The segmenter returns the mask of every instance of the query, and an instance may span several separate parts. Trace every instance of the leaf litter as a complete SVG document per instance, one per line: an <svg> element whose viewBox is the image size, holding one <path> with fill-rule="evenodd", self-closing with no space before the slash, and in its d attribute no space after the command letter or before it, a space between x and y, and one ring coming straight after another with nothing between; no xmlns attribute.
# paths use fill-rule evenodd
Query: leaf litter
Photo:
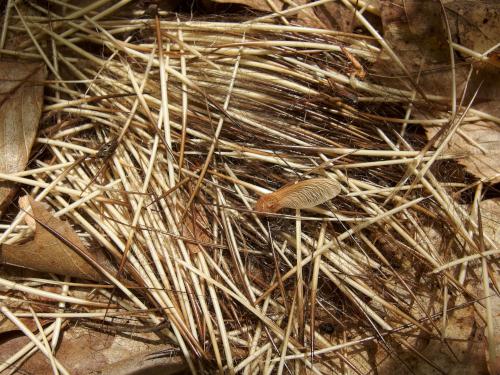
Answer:
<svg viewBox="0 0 500 375"><path fill-rule="evenodd" d="M265 16L251 26L235 23L223 25L187 20L150 19L162 32L118 20L78 18L82 14L97 15L91 5L71 22L91 22L99 34L82 27L62 33L39 29L30 19L27 24L60 44L57 54L79 82L88 82L92 100L60 87L65 99L52 99L46 110L59 111L62 118L51 138L39 139L62 169L90 151L88 142L103 144L123 130L123 136L99 182L93 178L100 167L96 159L87 158L59 181L44 159L38 161L45 174L17 181L43 189L52 207L61 210L73 203L71 219L120 262L126 258L126 273L119 278L133 279L144 288L121 289L122 295L95 283L92 296L111 305L109 310L95 312L101 324L112 327L117 304L127 311L142 310L141 324L154 327L180 348L192 372L203 362L222 372L301 371L314 365L316 373L351 367L357 374L377 368L378 359L397 356L405 362L398 372L411 367L439 373L452 366L453 356L434 356L444 345L440 338L449 337L448 349L463 350L453 339L475 344L477 337L469 336L471 325L485 326L480 319L453 319L454 314L469 316L470 305L460 303L455 314L449 299L464 295L476 306L489 296L484 286L464 291L484 262L478 252L477 218L453 201L456 192L475 188L475 194L492 181L487 177L476 183L450 180L431 165L442 158L461 159L455 152L444 147L436 157L432 148L421 150L411 127L398 128L394 122L442 127L449 119L448 97L451 91L448 55L437 47L449 44L443 35L429 35L431 50L414 50L413 55L423 54L442 65L441 87L428 87L418 77L421 61L413 65L414 83L409 84L389 53L384 62L399 79L399 84L378 85L370 65L388 49L365 43L378 37L332 37L334 30L311 31L294 25L304 21L292 3L273 2L282 12ZM335 213L317 206L304 217L255 215L255 198L317 170L341 183L348 193L334 200ZM434 30L440 17L415 18L415 2L403 2L409 17L406 36ZM463 126L498 121L474 106L455 135L466 136ZM388 2L345 2L341 2L349 12L356 7L376 16ZM80 48L90 42L100 44L104 36L110 54L95 56ZM198 185L180 184L188 175L197 179L198 167L208 161L210 166ZM495 268L493 238L485 233L484 240L490 266ZM20 239L26 234L17 224L9 226L2 237ZM443 239L437 247L420 225L429 223ZM88 310L72 310L65 306L72 319L83 319ZM77 286L60 281L61 293L76 293ZM351 13L357 24L370 28L362 12ZM490 342L487 351L473 352L480 363L492 353ZM164 34L162 53L156 54L157 41L150 36ZM215 138L217 147L212 161L204 156ZM405 119L399 110L410 103L416 108ZM65 125L75 113L82 119L77 127ZM401 48L393 46L405 65L412 66ZM411 92L417 88L430 95L426 101ZM494 283L494 274L482 274L483 284ZM317 304L314 318L305 314L311 304ZM129 93L109 103L106 96ZM423 109L428 116L423 119L414 115ZM473 64L484 61L472 53ZM117 54L130 56L130 61L116 58ZM457 83L464 81L457 67ZM390 368L401 361L385 361ZM407 184L407 173L416 179ZM317 220L324 222L318 234ZM195 199L184 208L187 197ZM84 200L93 193L94 202ZM447 332L440 327L448 321Z"/></svg>
<svg viewBox="0 0 500 375"><path fill-rule="evenodd" d="M40 225L41 223L57 232L80 248L85 250L99 263L105 267L111 269L109 260L105 258L102 252L93 250L86 246L68 222L58 218L48 211L48 207L43 203L34 200L28 196L20 197L19 204L20 208L28 213L24 219L34 234L34 238L22 244L2 244L0 255L2 263L24 267L35 270L97 281L102 280L101 274L69 247Z"/></svg>
<svg viewBox="0 0 500 375"><path fill-rule="evenodd" d="M11 61L0 61L0 173L15 173L24 171L28 163L37 132L40 118L42 111L44 84L47 73L45 66L39 63L27 63ZM16 184L3 181L0 184L0 217L5 205L9 203L16 190Z"/></svg>

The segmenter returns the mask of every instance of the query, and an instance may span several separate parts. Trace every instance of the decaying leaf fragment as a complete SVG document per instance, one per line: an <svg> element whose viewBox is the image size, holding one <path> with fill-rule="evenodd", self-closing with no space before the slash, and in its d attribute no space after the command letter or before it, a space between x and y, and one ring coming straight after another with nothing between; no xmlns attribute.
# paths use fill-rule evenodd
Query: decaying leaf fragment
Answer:
<svg viewBox="0 0 500 375"><path fill-rule="evenodd" d="M186 225L182 227L183 235L194 240L192 241L189 240L185 241L186 246L192 254L198 254L201 250L200 244L206 243L210 243L213 241L211 239L197 217L195 217L195 220L186 220ZM204 212L198 214L205 220L207 219Z"/></svg>
<svg viewBox="0 0 500 375"><path fill-rule="evenodd" d="M179 350L175 347L161 342L155 332L134 332L132 328L124 334L112 334L103 329L100 322L96 322L92 325L98 329L90 329L84 324L72 324L67 327L57 348L56 356L64 364L71 375L106 375L159 374L163 375L170 374L189 374L187 366L179 354ZM43 353L37 351L27 358L20 366L16 373L23 374L50 375L54 374L51 364ZM4 363L7 359L23 348L30 340L25 336L19 336L3 342L0 348L0 362ZM32 317L27 319L33 322Z"/></svg>
<svg viewBox="0 0 500 375"><path fill-rule="evenodd" d="M101 265L105 268L110 269L109 263L102 253L88 249L79 238L77 234L68 223L53 216L42 203L35 201L30 197L22 197L20 201L20 207L26 206L28 202L32 210L25 210L34 217L26 220L28 225L35 228L34 238L23 244L3 244L0 253L0 260L4 263L36 270L43 272L48 272L93 280L101 280L104 278L90 264L62 242L40 224L42 223L62 236L79 248L85 251Z"/></svg>
<svg viewBox="0 0 500 375"><path fill-rule="evenodd" d="M479 53L483 53L497 44L500 31L500 2L493 0L476 1L458 0L447 2L446 7L451 25L456 27L460 44Z"/></svg>
<svg viewBox="0 0 500 375"><path fill-rule="evenodd" d="M407 368L411 368L414 375L445 374L455 375L476 374L487 375L486 365L481 334L475 326L474 306L469 305L465 306L447 313L446 327L443 332L446 342L438 340L430 340L424 337L415 337L413 345L418 352L418 356L408 350L401 350L398 354L398 359L390 358L380 363L379 374L408 374ZM431 362L435 367L430 367Z"/></svg>
<svg viewBox="0 0 500 375"><path fill-rule="evenodd" d="M11 332L18 331L19 327L3 314L0 314L0 335ZM28 310L24 301L14 301L4 300L2 303L9 308L12 312L17 313L24 313ZM27 327L32 331L38 330L36 323L32 317L20 317L19 320ZM41 318L39 320L42 326L46 324L48 320ZM41 308L43 310L43 304Z"/></svg>
<svg viewBox="0 0 500 375"><path fill-rule="evenodd" d="M446 153L465 155L457 160L460 164L466 167L467 171L479 178L485 178L494 183L500 181L500 132L498 124L491 122L483 121L479 121L474 123L467 123L460 126L461 133L465 135L470 139L465 138L460 134L454 134L445 149ZM438 132L440 128L436 126L429 126L425 128L429 140ZM471 140L476 143L471 143Z"/></svg>
<svg viewBox="0 0 500 375"><path fill-rule="evenodd" d="M30 63L0 61L0 173L15 173L25 169L37 131L43 103L43 81L46 77L45 65ZM4 181L0 181L0 216L2 208L9 200L15 189L15 185Z"/></svg>
<svg viewBox="0 0 500 375"><path fill-rule="evenodd" d="M298 209L311 208L330 200L339 194L341 190L340 184L335 180L327 178L312 178L314 179L304 180L291 185L287 185L272 193L263 196L256 202L256 210L260 212L266 212L273 213L277 212L283 208L291 208Z"/></svg>
<svg viewBox="0 0 500 375"><path fill-rule="evenodd" d="M340 2L328 2L318 6L314 8L314 12L321 21L328 29L351 33L358 25L357 19L353 14L353 12Z"/></svg>

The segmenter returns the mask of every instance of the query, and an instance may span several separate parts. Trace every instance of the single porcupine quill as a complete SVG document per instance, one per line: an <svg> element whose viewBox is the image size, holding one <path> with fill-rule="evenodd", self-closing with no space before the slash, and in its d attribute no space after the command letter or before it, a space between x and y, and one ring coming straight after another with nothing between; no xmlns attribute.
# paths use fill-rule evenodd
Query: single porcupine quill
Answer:
<svg viewBox="0 0 500 375"><path fill-rule="evenodd" d="M287 185L279 189L272 193L262 196L257 202L255 207L256 211L261 212L275 213L284 208L288 208L301 209L314 207L332 199L340 193L341 187L337 181L327 178L313 178L315 179L304 180L291 185Z"/></svg>

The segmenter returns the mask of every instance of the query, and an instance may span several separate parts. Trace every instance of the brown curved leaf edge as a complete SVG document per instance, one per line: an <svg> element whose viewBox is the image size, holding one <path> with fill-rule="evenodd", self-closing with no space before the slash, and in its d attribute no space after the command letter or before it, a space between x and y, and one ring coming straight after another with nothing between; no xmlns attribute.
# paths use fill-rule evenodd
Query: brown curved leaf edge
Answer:
<svg viewBox="0 0 500 375"><path fill-rule="evenodd" d="M45 66L39 63L25 63L18 61L0 61L0 172L10 174L23 171L26 167L37 132L43 104L43 82L46 78L47 74ZM0 216L4 207L9 203L18 186L12 182L0 181Z"/></svg>
<svg viewBox="0 0 500 375"><path fill-rule="evenodd" d="M103 253L97 250L88 248L80 239L69 223L61 220L48 211L44 203L35 201L30 197L20 197L20 204L28 213L26 222L35 231L33 239L23 244L3 244L0 253L0 259L2 263L31 269L43 272L47 272L96 281L101 281L105 278L83 258L50 232L44 226L58 233L68 241L84 251L104 268L113 272L110 263Z"/></svg>
<svg viewBox="0 0 500 375"><path fill-rule="evenodd" d="M307 180L301 181L294 184L285 186L272 193L264 195L257 201L255 209L259 212L275 213L284 208L291 208L298 209L311 208L327 202L339 194L341 190L341 185L335 180L327 178L315 178Z"/></svg>

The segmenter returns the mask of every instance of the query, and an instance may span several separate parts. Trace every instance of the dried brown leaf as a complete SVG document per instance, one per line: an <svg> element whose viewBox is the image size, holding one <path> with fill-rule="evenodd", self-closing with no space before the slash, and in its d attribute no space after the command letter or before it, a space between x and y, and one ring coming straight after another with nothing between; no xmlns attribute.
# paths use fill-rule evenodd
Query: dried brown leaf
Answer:
<svg viewBox="0 0 500 375"><path fill-rule="evenodd" d="M389 63L391 59L387 53L383 52L374 67L384 76L402 76L411 78L421 91L434 94L447 95L451 94L452 76L447 31L439 0L422 1L414 0L399 0L393 1L383 0L381 4L381 20L383 25L384 37L406 68L406 72L395 64ZM459 84L457 88L459 94L463 89L463 83L467 74L467 67L462 64L456 64L455 73ZM395 79L380 78L379 80L385 84L396 85L407 88L408 79L401 80ZM457 34L452 29L452 38ZM411 77L406 73L410 72Z"/></svg>
<svg viewBox="0 0 500 375"><path fill-rule="evenodd" d="M0 318L0 334L17 331L19 330L18 326L13 323L13 322L3 315L1 315ZM33 319L23 318L19 319L31 330L35 330L36 328L36 324Z"/></svg>
<svg viewBox="0 0 500 375"><path fill-rule="evenodd" d="M481 121L474 123L461 125L460 128L462 134L471 139L482 147L484 151L459 134L454 134L444 152L465 156L458 158L459 163L466 167L468 172L480 178L490 178L492 183L500 181L500 129L498 125L492 122L487 122ZM440 130L440 127L434 126L426 127L427 138L430 139Z"/></svg>
<svg viewBox="0 0 500 375"><path fill-rule="evenodd" d="M500 92L499 86L500 78L500 63L498 46L493 52L491 49L496 46L499 40L498 35L500 35L500 2L491 0L478 2L464 1L459 0L451 2L446 5L448 12L448 18L455 31L454 39L464 46L474 51L482 54L489 50L487 61L476 61L472 60L473 64L476 69L473 74L469 86L469 95L465 98L469 100L476 89L480 88L476 96L476 102L495 102L499 96ZM497 103L494 107L494 116L500 116L500 107ZM464 55L465 61L470 61L469 55Z"/></svg>
<svg viewBox="0 0 500 375"><path fill-rule="evenodd" d="M166 372L170 370L182 371L187 368L181 357L175 355L177 351L169 346L160 343L155 332L143 333L111 334L87 328L79 324L66 330L57 349L56 356L72 375L137 374L171 374L180 372ZM53 371L50 363L44 355L39 351L34 354L21 366L19 373L43 375L52 375ZM30 341L26 336L20 336L3 343L0 347L0 361L4 361L14 354Z"/></svg>
<svg viewBox="0 0 500 375"><path fill-rule="evenodd" d="M204 212L198 212L196 216L196 220L186 220L186 225L182 227L183 235L189 238L194 240L192 241L185 241L187 247L193 255L194 254L199 253L201 250L199 243L203 243L207 244L212 242L205 229L200 222L200 213L202 220L206 221L206 217Z"/></svg>
<svg viewBox="0 0 500 375"><path fill-rule="evenodd" d="M1 317L0 318L0 334L2 334L8 332L15 331L18 329L16 325L11 322L7 317L3 316Z"/></svg>
<svg viewBox="0 0 500 375"><path fill-rule="evenodd" d="M4 315L0 313L0 334L17 331L19 330L18 326L16 325L9 319ZM12 312L17 313L25 313L29 311L25 302L5 300L2 303L9 308ZM23 318L19 318L26 327L31 330L34 331L38 328L33 318ZM47 323L47 319L39 319L42 325L44 325Z"/></svg>
<svg viewBox="0 0 500 375"><path fill-rule="evenodd" d="M19 330L18 326L17 326L9 319L6 316L2 315L0 317L0 335L4 333L13 332ZM24 318L20 320L29 328L33 330L37 327L36 326L33 320L34 319L24 319Z"/></svg>
<svg viewBox="0 0 500 375"><path fill-rule="evenodd" d="M325 26L326 26L330 29L335 30L351 33L355 28L358 25L352 11L345 7L343 4L335 2L330 2L314 8L314 11L317 16Z"/></svg>
<svg viewBox="0 0 500 375"><path fill-rule="evenodd" d="M458 39L462 45L479 53L483 53L498 43L498 37L500 34L500 3L496 0L471 1L467 0L455 0L445 5L449 12L449 17L453 24L457 24L457 29Z"/></svg>
<svg viewBox="0 0 500 375"><path fill-rule="evenodd" d="M32 211L31 215L36 219L35 231L34 238L28 242L23 244L3 245L0 257L3 263L19 266L44 272L49 272L64 275L93 280L102 280L102 276L90 265L70 248L39 224L42 223L62 236L81 249L84 250L100 264L106 268L111 269L107 260L102 253L88 249L79 238L77 234L68 223L53 216L47 209L44 204L29 198L29 203L31 207Z"/></svg>
<svg viewBox="0 0 500 375"><path fill-rule="evenodd" d="M482 339L482 333L476 329L474 310L472 305L467 306L447 313L447 324L443 334L447 341L436 339L429 339L425 337L419 337L412 346L417 350L421 357L403 347L396 358L390 358L379 367L379 374L400 374L431 375L445 374L454 375L466 375L470 374L487 375L487 371ZM431 366L427 361L431 362L436 368Z"/></svg>
<svg viewBox="0 0 500 375"><path fill-rule="evenodd" d="M414 0L398 0L394 1L381 1L381 15L384 31L384 37L398 54L403 61L416 66L420 65L422 59L429 63L441 63L449 61L449 53L447 47L447 41L446 30L441 15L441 10L439 1L427 1L423 2ZM414 62L412 59L418 59ZM425 38L421 37L425 34Z"/></svg>
<svg viewBox="0 0 500 375"><path fill-rule="evenodd" d="M151 352L147 352L131 357L129 357L119 362L114 363L98 370L94 374L104 375L129 374L149 374L176 375L187 374L189 373L187 364L182 357L173 355L166 351L155 351Z"/></svg>
<svg viewBox="0 0 500 375"><path fill-rule="evenodd" d="M43 81L46 77L45 65L30 63L0 61L0 173L16 173L25 169L37 131L43 102ZM15 184L2 181L0 185L0 211L8 202L15 190Z"/></svg>
<svg viewBox="0 0 500 375"><path fill-rule="evenodd" d="M452 41L480 53L484 52L498 43L498 36L500 32L500 23L499 19L500 7L497 1L483 1L479 2L463 1L452 1L444 2L447 22L445 22L440 0L431 0L423 2L418 0L383 0L381 4L381 18L385 39L396 53L412 76L414 82L418 81L418 85L425 93L449 96L451 93L453 72L451 62L447 25L448 25ZM493 100L497 99L498 73L489 71L483 71L472 76L469 86L467 100L477 87L482 87L475 100ZM454 53L457 96L460 97L465 87L469 68L470 55ZM383 52L375 67L380 73L390 76L407 75L393 64L386 64L391 59ZM389 81L393 84L398 82L394 80Z"/></svg>

